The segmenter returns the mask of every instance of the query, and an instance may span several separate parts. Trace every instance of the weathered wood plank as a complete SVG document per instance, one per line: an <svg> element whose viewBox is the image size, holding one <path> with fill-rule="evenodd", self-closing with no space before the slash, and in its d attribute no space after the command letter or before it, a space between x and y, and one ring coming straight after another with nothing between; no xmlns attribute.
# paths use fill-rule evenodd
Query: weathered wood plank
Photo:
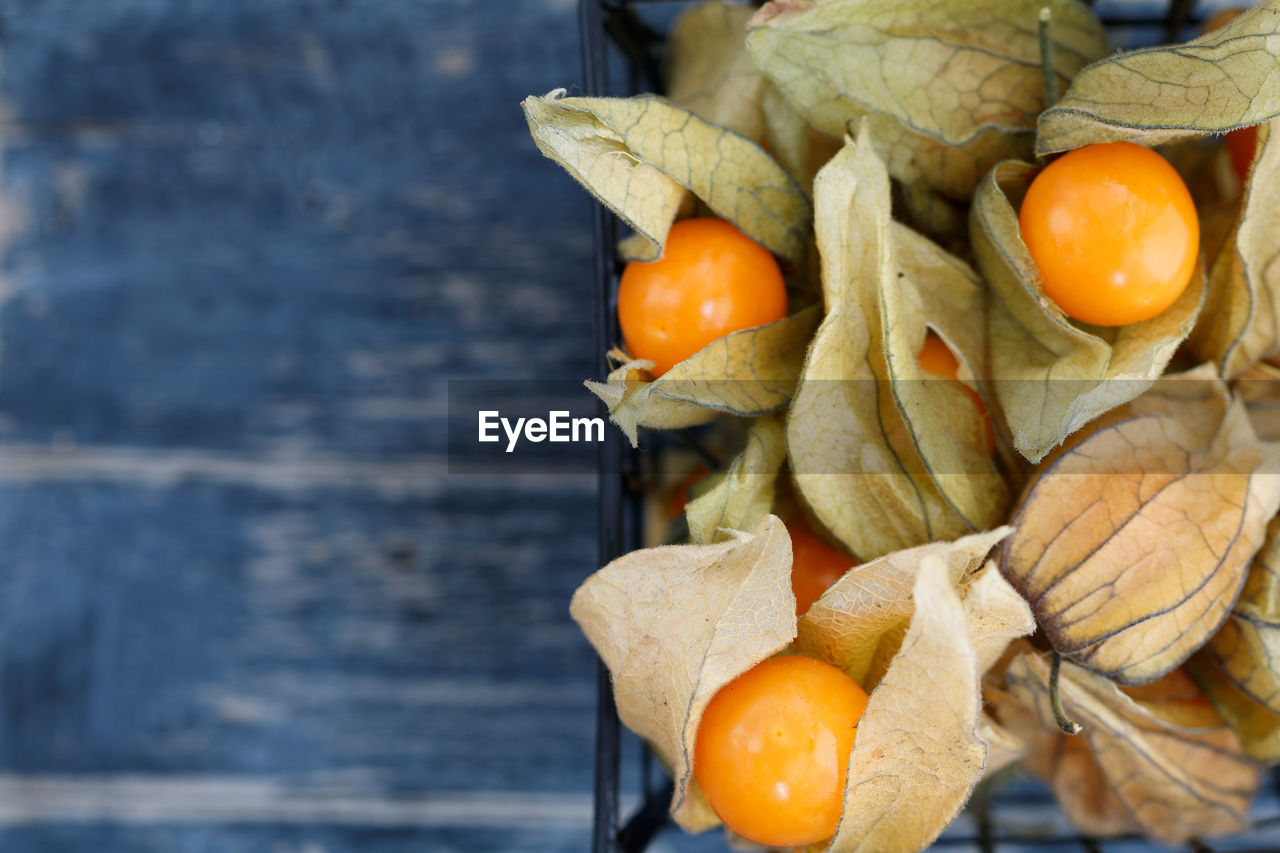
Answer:
<svg viewBox="0 0 1280 853"><path fill-rule="evenodd" d="M567 597L594 560L593 483L580 477L445 477L446 377L586 377L591 369L588 199L529 144L517 101L578 79L573 2L504 3L502 11L465 2L64 0L46 4L0 2L0 824L0 847L24 851L583 850L586 841L594 712L593 657L567 616Z"/></svg>
<svg viewBox="0 0 1280 853"><path fill-rule="evenodd" d="M557 850L583 851L582 833L579 829L535 830L516 833L508 829L446 829L418 831L395 828L352 829L323 827L270 827L211 825L205 827L163 826L131 827L95 824L64 824L47 827L0 831L0 841L8 849L30 853L198 853L230 851L237 853L338 853L342 851L377 851L383 853L472 853L479 851L501 851L505 853L544 853ZM667 853L660 846L652 853Z"/></svg>
<svg viewBox="0 0 1280 853"><path fill-rule="evenodd" d="M592 715L591 659L583 641L562 611L575 580L569 572L550 573L559 548L588 550L590 532L553 544L539 541L541 531L557 523L560 507L452 494L448 528L420 521L441 511L436 500L387 500L345 489L288 498L249 488L193 483L152 490L83 482L24 486L20 496L0 491L0 540L6 543L6 566L0 585L0 646L7 650L0 671L0 754L15 771L318 772L339 768L378 768L383 786L440 789L585 790ZM488 518L492 510L506 518L497 532Z"/></svg>

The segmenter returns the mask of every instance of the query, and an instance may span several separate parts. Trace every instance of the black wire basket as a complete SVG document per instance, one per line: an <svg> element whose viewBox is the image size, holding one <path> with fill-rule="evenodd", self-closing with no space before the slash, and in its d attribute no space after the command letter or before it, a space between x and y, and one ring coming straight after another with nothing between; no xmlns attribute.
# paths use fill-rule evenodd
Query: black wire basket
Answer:
<svg viewBox="0 0 1280 853"><path fill-rule="evenodd" d="M622 732L607 670L599 663L592 847L593 853L635 853L646 849L658 834L668 830L673 844L679 832L666 816L673 785L643 742ZM692 0L579 0L584 95L617 96L662 91L663 24ZM963 815L933 843L937 849L988 851L1080 850L1119 853L1166 849L1135 836L1097 840L1077 833L1060 813L1047 788L1031 779L1012 783L989 798L978 792ZM642 546L645 460L615 435L599 446L599 566ZM618 259L619 221L601 205L594 205L594 340L601 377L610 370L604 354L621 339L616 320L616 296L621 264ZM1107 28L1139 43L1172 42L1186 37L1207 15L1197 14L1196 0L1169 0L1168 4L1124 2L1097 3ZM1238 836L1191 844L1190 851L1280 851L1280 769L1272 771L1256 801L1254 829ZM681 849L723 849L724 841L709 832Z"/></svg>

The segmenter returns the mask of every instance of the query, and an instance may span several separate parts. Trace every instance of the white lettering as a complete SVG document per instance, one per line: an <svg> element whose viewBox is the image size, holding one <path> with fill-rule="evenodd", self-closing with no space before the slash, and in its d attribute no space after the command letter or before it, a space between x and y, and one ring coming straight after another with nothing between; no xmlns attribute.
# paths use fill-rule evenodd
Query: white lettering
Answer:
<svg viewBox="0 0 1280 853"><path fill-rule="evenodd" d="M510 421L506 418L501 418L502 426L508 437L507 453L512 453L518 441L520 432L525 422L524 418L517 419L514 429L511 426Z"/></svg>
<svg viewBox="0 0 1280 853"><path fill-rule="evenodd" d="M549 412L549 423L550 429L549 440L554 443L566 443L570 441L569 429L570 427L569 413L566 409Z"/></svg>
<svg viewBox="0 0 1280 853"><path fill-rule="evenodd" d="M499 412L495 410L484 410L478 412L479 433L478 437L478 441L483 443L488 442L497 442L501 439L495 434L491 434L490 430L496 430L499 425L496 419L499 415Z"/></svg>
<svg viewBox="0 0 1280 853"><path fill-rule="evenodd" d="M605 425L603 418L575 418L572 422L572 442L586 441L603 442ZM579 430L581 426L583 433L583 437L579 439ZM596 438L591 437L593 428L596 432Z"/></svg>
<svg viewBox="0 0 1280 853"><path fill-rule="evenodd" d="M502 416L498 410L479 410L478 415L478 441L484 443L496 443L503 440L498 433L499 425L506 436L506 453L513 453L522 439L536 443L547 441L555 443L601 442L605 440L605 420L598 417L583 417L573 418L568 410L555 410L548 412L548 419L536 418L520 418L512 419Z"/></svg>

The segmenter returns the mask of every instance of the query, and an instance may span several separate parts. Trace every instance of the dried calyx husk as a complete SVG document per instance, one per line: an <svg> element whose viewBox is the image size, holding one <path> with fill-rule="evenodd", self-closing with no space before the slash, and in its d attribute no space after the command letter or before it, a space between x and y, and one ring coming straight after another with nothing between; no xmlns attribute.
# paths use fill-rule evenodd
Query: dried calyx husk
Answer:
<svg viewBox="0 0 1280 853"><path fill-rule="evenodd" d="M992 531L966 536L952 542L932 543L890 553L852 569L812 605L800 622L797 643L799 651L838 666L863 686L874 686L883 678L891 662L898 652L914 611L915 602L912 591L919 566L927 559L941 560L952 585L960 585L982 568L988 553L1011 533L1011 527L1002 527ZM995 661L984 659L984 670Z"/></svg>
<svg viewBox="0 0 1280 853"><path fill-rule="evenodd" d="M1147 683L1178 667L1221 626L1244 583L1249 563L1263 543L1267 524L1280 506L1280 482L1276 447L1257 440L1242 402L1206 366L1191 373L1164 380L1145 395L1116 410L1045 463L1028 484L1012 520L1018 531L1002 546L1001 570L1032 605L1038 624L1055 649L1065 657L1125 685Z"/></svg>
<svg viewBox="0 0 1280 853"><path fill-rule="evenodd" d="M849 760L843 814L832 841L816 849L839 853L903 853L925 849L954 819L985 772L991 746L984 734L1007 751L1012 737L982 713L982 676L1014 638L1028 634L1035 628L1027 605L1008 585L991 562L957 579L954 553L924 555L916 564L910 590L911 614L899 647L878 680L863 679L870 696ZM875 561L852 569L800 620L801 639L820 637L858 658L857 645L881 651L887 638L863 627L863 620L877 620L882 606L892 607L906 596L892 587L899 571ZM959 539L953 546L973 552L1005 531ZM827 595L844 597L843 620L830 621L834 607L826 601ZM895 598L871 600L865 592L878 586ZM887 634L894 635L896 626L881 623Z"/></svg>
<svg viewBox="0 0 1280 853"><path fill-rule="evenodd" d="M1280 91L1274 83L1280 71L1280 54L1273 45L1280 32L1280 1L1266 0L1226 25L1186 43L1118 53L1079 71L1060 100L1039 116L1035 153L1043 155L1070 150L1094 143L1124 140L1153 145L1262 123L1280 114Z"/></svg>
<svg viewBox="0 0 1280 853"><path fill-rule="evenodd" d="M668 93L671 100L711 123L728 128L764 146L778 162L802 187L810 188L815 171L836 148L809 125L806 119L766 77L748 53L745 40L747 25L755 10L752 6L716 0L691 5L673 24L668 39Z"/></svg>
<svg viewBox="0 0 1280 853"><path fill-rule="evenodd" d="M1051 49L1060 86L1064 86L1080 68L1110 52L1105 32L1089 8L1076 0L1011 0L938 4L929 0L780 0L766 4L751 22L747 44L758 66L816 129L839 138L867 119L891 175L909 184L923 184L959 196L969 195L990 166L1004 159L1031 156L1037 115L1045 106L1037 20L1041 8L1048 6L1052 12Z"/></svg>
<svg viewBox="0 0 1280 853"><path fill-rule="evenodd" d="M755 142L660 97L614 98L566 98L561 89L544 97L528 97L523 103L530 130L541 151L562 166L634 229L643 242L631 246L642 260L658 257L687 187L718 216L782 257L801 264L809 248L812 210L807 192ZM589 382L587 387L605 402L613 419L636 445L639 428L671 429L706 423L722 412L751 418L778 409L790 398L817 315L815 311L802 309L775 323L736 332L713 342L654 381L648 371L653 365L620 352L611 358L617 366L603 382Z"/></svg>
<svg viewBox="0 0 1280 853"><path fill-rule="evenodd" d="M1169 309L1147 321L1111 329L1088 327L1073 321L1043 293L1039 273L1020 234L1017 210L1038 169L1027 162L1007 161L996 166L979 187L971 211L970 225L975 257L991 292L986 314L994 390L1008 421L1014 447L1026 458L1035 463L1092 420L1143 393L1163 373L1175 351L1191 331L1203 297L1203 273L1199 268L1185 291Z"/></svg>
<svg viewBox="0 0 1280 853"><path fill-rule="evenodd" d="M715 0L693 6L672 27L669 98L528 98L523 105L537 145L636 230L625 257L656 258L672 220L696 210L725 218L780 257L793 288L821 279L823 305L800 308L780 322L723 337L654 381L647 364L615 350L616 371L591 387L635 444L639 428L682 428L728 413L752 419L741 450L685 507L692 544L639 550L603 567L576 592L571 611L611 671L621 720L651 742L674 773L673 818L692 832L718 824L692 776L692 748L701 712L719 687L773 654L802 653L837 664L871 693L849 766L844 815L835 837L812 850L921 850L953 819L980 778L1024 753L1081 832L1101 836L1140 832L1170 845L1243 828L1261 761L1280 762L1280 496L1278 368L1260 362L1280 353L1280 50L1280 0L1271 0L1193 43L1112 55L1093 12L1075 0L928 2L921 0L776 0L759 10ZM1200 212L1206 264L1173 307L1147 322L1107 330L1073 322L1045 296L1018 227L1017 208L1037 169L1030 157L1123 138L1153 146L1259 124L1250 174ZM787 531L774 514L789 499L787 476L807 513L861 560L797 621ZM994 420L1000 456L985 453L982 416L957 382L927 380L916 358L927 333L942 338ZM1036 16L1050 7L1050 49L1063 99L1045 112ZM976 264L981 273L890 217L890 175L913 219ZM1063 660L1055 691L1049 658L1009 641L1037 627ZM1209 364L1184 376L1161 379L1177 349ZM1005 529L1017 467L1038 463ZM1063 736L1052 709L1054 692L1083 734ZM1187 155L1208 187L1211 161L1188 141Z"/></svg>
<svg viewBox="0 0 1280 853"><path fill-rule="evenodd" d="M752 60L745 47L746 25L755 11L749 6L718 0L691 5L674 21L668 34L667 95L671 102L697 115L708 122L733 131L757 143L765 142L767 125L763 103L765 90L770 84Z"/></svg>
<svg viewBox="0 0 1280 853"><path fill-rule="evenodd" d="M806 191L756 143L655 95L626 98L566 98L562 89L541 97L530 96L522 102L533 139L545 155L560 164L592 193L652 244L647 260L658 257L686 187L713 211L774 253L796 262L803 261L807 249L812 210Z"/></svg>
<svg viewBox="0 0 1280 853"><path fill-rule="evenodd" d="M981 394L987 387L977 378L987 376L983 284L968 266L913 231L890 221L890 180L865 122L856 142L852 140L820 171L815 182L816 228L826 313L809 348L787 422L787 444L793 477L799 494L821 523L862 560L918 544L952 538L999 524L1007 510L1010 491L986 448L983 415L958 383L930 380L917 360L928 330L938 334L959 359L960 377Z"/></svg>
<svg viewBox="0 0 1280 853"><path fill-rule="evenodd" d="M840 137L857 120L867 121L892 174L904 181L911 208L946 235L955 214L933 189L967 196L994 162L1025 153L1037 116L1036 151L1045 153L1118 138L1156 144L1261 123L1257 155L1236 222L1211 257L1206 309L1189 341L1190 351L1232 377L1280 348L1280 226L1266 213L1280 203L1280 148L1265 123L1280 111L1280 97L1267 82L1280 70L1280 55L1265 48L1280 33L1280 0L1268 0L1226 26L1186 44L1110 56L1103 31L1089 10L1074 0L1049 2L1051 54L1060 85L1070 83L1063 100L1044 112L1039 48L1033 19L1045 4L972 2L948 6L856 0L787 0L768 4L750 20L745 8L717 1L693 6L672 29L672 98L527 98L523 105L536 142L637 230L636 257L655 257L687 191L781 256L803 265L810 244L808 182L813 171L812 130ZM1194 322L1198 278L1173 308L1151 321L1113 331L1072 324L1042 294L1010 213L1031 175L1028 167L1005 162L984 181L973 207L973 243L980 267L993 286L991 368L1017 450L1034 462L1094 417L1134 396L1161 371ZM704 422L720 410L750 417L774 409L790 390L776 387L767 407L704 399L704 389L687 395L622 393L642 385L640 365L623 358L605 397L634 442L638 426L661 428ZM687 370L701 379L728 374L708 374L706 359ZM943 510L936 534L954 533ZM899 71L884 83L888 64Z"/></svg>
<svg viewBox="0 0 1280 853"><path fill-rule="evenodd" d="M685 829L696 832L719 823L696 784L692 770L694 740L699 719L715 692L742 672L788 647L796 633L795 599L790 586L791 548L785 528L778 518L769 515L749 532L740 532L727 542L705 545L673 545L639 550L618 558L586 580L574 594L570 612L610 670L619 717L625 725L649 741L671 769L675 783L671 815Z"/></svg>
<svg viewBox="0 0 1280 853"><path fill-rule="evenodd" d="M756 419L747 432L742 449L722 470L712 475L684 508L691 541L699 545L732 536L730 531L751 529L775 507L777 480L786 458L784 425L781 416L771 415Z"/></svg>
<svg viewBox="0 0 1280 853"><path fill-rule="evenodd" d="M1214 363L1222 376L1236 377L1261 359L1280 354L1280 217L1275 214L1280 208L1280 118L1258 125L1255 153L1237 213L1229 232L1211 257L1207 285L1206 310L1188 342L1191 352Z"/></svg>
<svg viewBox="0 0 1280 853"><path fill-rule="evenodd" d="M1123 689L1110 681L1070 663L1062 663L1057 688L1063 710L1083 728L1078 736L1061 733L1051 706L1051 667L1046 657L1025 647L1010 663L1005 673L1007 696L993 704L997 720L1028 745L1025 768L1048 783L1062 809L1080 831L1098 838L1139 833L1171 845L1238 831L1248 827L1248 808L1260 782L1260 768L1245 756L1236 735L1208 703L1181 669L1144 687Z"/></svg>
<svg viewBox="0 0 1280 853"><path fill-rule="evenodd" d="M1280 35L1280 0L1266 0L1227 24L1187 43L1118 54L1087 67L1076 76L1061 101L1040 115L1035 150L1041 155L1070 150L1094 143L1125 140L1154 145L1259 125L1257 149L1237 219L1226 240L1211 256L1205 309L1189 345L1196 357L1214 362L1222 376L1236 376L1259 359L1280 351L1280 222L1275 214L1280 197L1280 144L1272 142L1275 116L1280 115L1280 52L1274 47Z"/></svg>
<svg viewBox="0 0 1280 853"><path fill-rule="evenodd" d="M1012 640L1033 630L1030 611L985 557L993 544L1008 533L1008 528L886 556L850 570L799 622L801 649L845 669L871 694L848 765L844 815L834 838L814 850L895 852L923 849L952 821L986 768L990 739L998 744L1000 761L1017 746L1012 737L982 712L981 677ZM654 746L672 769L676 784L670 811L680 826L695 832L718 823L692 776L692 755L698 723L708 702L720 687L761 661L784 650L798 633L789 581L791 550L782 520L769 514L749 532L736 531L723 543L649 548L621 557L590 577L575 594L571 611L611 672L620 719Z"/></svg>
<svg viewBox="0 0 1280 853"><path fill-rule="evenodd" d="M587 381L584 385L607 405L611 420L619 426L636 447L640 428L676 429L708 423L720 413L752 418L783 408L793 395L808 346L821 312L818 306L808 306L774 323L735 332L715 340L656 379L650 374L653 362L630 358L620 349L609 354L618 365L603 382Z"/></svg>
<svg viewBox="0 0 1280 853"><path fill-rule="evenodd" d="M1252 424L1260 439L1267 442L1280 442L1280 368L1264 361L1247 369L1233 380L1232 387L1245 404Z"/></svg>
<svg viewBox="0 0 1280 853"><path fill-rule="evenodd" d="M1246 583L1227 621L1210 641L1188 664L1188 668L1224 719L1236 730L1247 754L1257 760L1272 763L1280 762L1280 518L1270 523L1266 543L1253 560Z"/></svg>

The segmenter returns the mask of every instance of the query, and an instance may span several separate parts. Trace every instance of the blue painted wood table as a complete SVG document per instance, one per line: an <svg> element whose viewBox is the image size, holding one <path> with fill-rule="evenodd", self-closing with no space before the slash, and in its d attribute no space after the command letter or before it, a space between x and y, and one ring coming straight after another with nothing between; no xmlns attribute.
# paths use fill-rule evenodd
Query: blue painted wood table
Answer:
<svg viewBox="0 0 1280 853"><path fill-rule="evenodd" d="M518 100L580 79L573 1L357 0L5 0L0 3L0 92L3 121L0 196L0 846L4 851L457 851L586 849L590 804L595 659L566 615L569 594L595 561L594 480L582 476L445 476L446 378L495 376L584 378L591 372L589 199L530 144Z"/></svg>

